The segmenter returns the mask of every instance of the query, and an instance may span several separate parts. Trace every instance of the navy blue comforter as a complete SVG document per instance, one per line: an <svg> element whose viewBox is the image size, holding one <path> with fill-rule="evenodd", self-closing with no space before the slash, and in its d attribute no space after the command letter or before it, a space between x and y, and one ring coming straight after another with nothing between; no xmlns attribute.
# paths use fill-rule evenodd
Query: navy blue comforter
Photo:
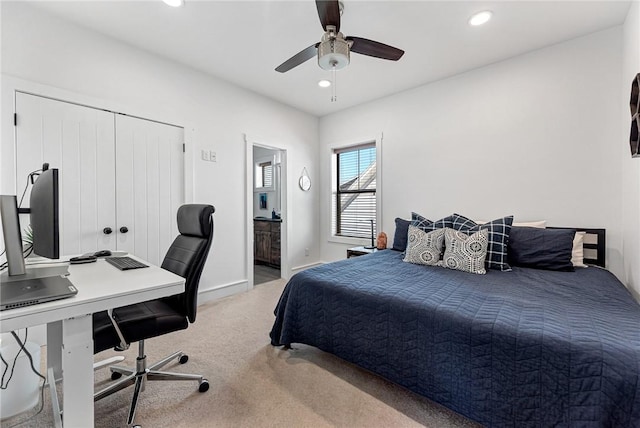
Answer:
<svg viewBox="0 0 640 428"><path fill-rule="evenodd" d="M402 253L389 250L316 267L299 273L288 282L275 311L276 320L270 335L273 345L304 343L336 355L408 388L487 426L500 427L640 427L640 306L618 280L608 271L597 268L579 269L575 272L556 272L514 267L512 272L489 271L486 275L476 275L441 268L402 263Z"/></svg>

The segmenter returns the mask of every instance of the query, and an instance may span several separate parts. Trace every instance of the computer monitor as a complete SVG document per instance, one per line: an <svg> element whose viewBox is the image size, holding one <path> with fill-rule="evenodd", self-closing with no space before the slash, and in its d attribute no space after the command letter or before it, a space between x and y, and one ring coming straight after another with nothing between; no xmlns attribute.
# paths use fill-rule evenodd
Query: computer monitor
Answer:
<svg viewBox="0 0 640 428"><path fill-rule="evenodd" d="M59 252L59 202L58 169L46 169L46 164L43 172L39 175L32 188L30 198L30 222L33 239L33 252L37 255L51 259L57 259L60 257Z"/></svg>
<svg viewBox="0 0 640 428"><path fill-rule="evenodd" d="M9 276L25 275L26 269L23 255L22 238L20 228L19 217L17 203L17 199L15 195L0 195L0 213L3 231L4 242Z"/></svg>

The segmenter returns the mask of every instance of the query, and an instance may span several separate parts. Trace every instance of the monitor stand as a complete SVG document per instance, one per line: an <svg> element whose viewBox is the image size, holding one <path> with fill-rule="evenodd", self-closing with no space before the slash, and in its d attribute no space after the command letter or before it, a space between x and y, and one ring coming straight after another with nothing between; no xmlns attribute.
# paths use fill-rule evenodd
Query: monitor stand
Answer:
<svg viewBox="0 0 640 428"><path fill-rule="evenodd" d="M61 264L46 266L26 266L26 273L23 275L19 275L9 276L5 270L0 276L0 282L5 283L24 280L57 276L69 276L68 267L68 262L67 263Z"/></svg>

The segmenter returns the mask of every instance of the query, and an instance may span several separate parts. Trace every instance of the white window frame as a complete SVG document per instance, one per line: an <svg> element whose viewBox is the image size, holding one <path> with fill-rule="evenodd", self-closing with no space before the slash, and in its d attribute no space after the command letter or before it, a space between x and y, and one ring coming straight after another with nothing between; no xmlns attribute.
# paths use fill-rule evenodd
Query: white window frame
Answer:
<svg viewBox="0 0 640 428"><path fill-rule="evenodd" d="M382 229L383 221L382 209L383 193L383 159L382 155L383 141L383 134L381 133L374 137L357 138L347 143L338 144L334 144L329 147L328 157L330 160L331 183L327 197L327 205L328 209L327 214L328 222L327 227L328 235L327 242L352 245L370 245L370 238L359 238L339 236L334 234L333 225L334 217L333 219L334 198L337 187L337 172L336 151L352 148L368 144L375 144L376 150L376 223L377 227L375 233L376 237Z"/></svg>

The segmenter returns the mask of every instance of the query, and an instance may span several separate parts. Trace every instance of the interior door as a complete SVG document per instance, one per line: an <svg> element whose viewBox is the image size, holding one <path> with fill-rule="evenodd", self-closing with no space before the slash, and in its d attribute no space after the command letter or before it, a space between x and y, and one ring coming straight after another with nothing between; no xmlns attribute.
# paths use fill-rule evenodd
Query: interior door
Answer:
<svg viewBox="0 0 640 428"><path fill-rule="evenodd" d="M16 130L16 179L19 198L27 182L28 173L41 168L44 162L49 163L51 168L59 168L60 214L60 254L66 255L77 254L115 247L115 234L103 234L103 228L115 228L115 193L114 114L106 111L24 93L16 92L17 125ZM29 207L29 190L21 206Z"/></svg>
<svg viewBox="0 0 640 428"><path fill-rule="evenodd" d="M116 134L116 176L117 248L138 256L156 265L160 265L172 241L178 234L176 219L177 208L184 203L184 154L183 150L184 134L183 128L124 115L116 114L115 124Z"/></svg>

